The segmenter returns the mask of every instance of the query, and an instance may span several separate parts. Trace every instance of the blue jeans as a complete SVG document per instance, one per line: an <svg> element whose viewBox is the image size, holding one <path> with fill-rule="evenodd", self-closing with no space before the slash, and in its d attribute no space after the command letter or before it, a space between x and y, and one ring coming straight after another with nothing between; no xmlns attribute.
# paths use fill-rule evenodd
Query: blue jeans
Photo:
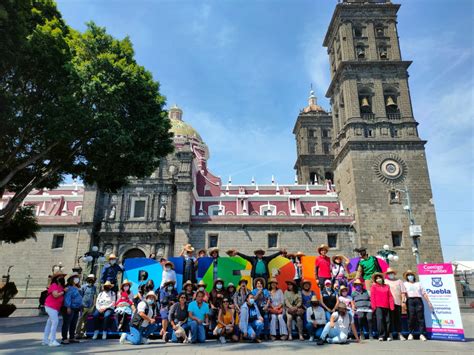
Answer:
<svg viewBox="0 0 474 355"><path fill-rule="evenodd" d="M190 324L189 323L185 323L180 326L184 329L184 330L186 333L187 335L187 333L190 328ZM171 341L174 343L177 343L178 341L177 337L176 336L175 332L173 329Z"/></svg>
<svg viewBox="0 0 474 355"><path fill-rule="evenodd" d="M324 325L318 325L315 327L312 322L308 322L306 325L306 329L309 336L312 336L316 338L320 338L324 328Z"/></svg>
<svg viewBox="0 0 474 355"><path fill-rule="evenodd" d="M110 325L110 317L114 314L114 310L110 309L107 309L106 311L102 313L103 317L102 326L102 331L105 332L109 329ZM96 309L93 314L94 322L94 331L99 330L100 326L100 322L99 318L101 314L97 309Z"/></svg>
<svg viewBox="0 0 474 355"><path fill-rule="evenodd" d="M259 337L264 327L264 323L258 320L254 320L256 321L249 322L247 328L247 338L252 340L256 338L257 337Z"/></svg>
<svg viewBox="0 0 474 355"><path fill-rule="evenodd" d="M190 321L188 323L191 330L192 339L191 340L192 343L204 343L206 340L206 333L204 325L200 324L199 324L195 321Z"/></svg>
<svg viewBox="0 0 474 355"><path fill-rule="evenodd" d="M154 324L150 324L146 327L141 327L138 329L133 326L130 326L130 333L126 335L126 340L130 342L130 343L134 345L138 345L142 343L142 338L147 338L158 329L158 325L156 323Z"/></svg>
<svg viewBox="0 0 474 355"><path fill-rule="evenodd" d="M340 331L340 329L336 328L332 328L330 327L330 323L327 323L324 328L320 337L324 341L327 337L327 342L330 343L335 344L339 344L346 343L348 338L347 334L344 334L346 333Z"/></svg>

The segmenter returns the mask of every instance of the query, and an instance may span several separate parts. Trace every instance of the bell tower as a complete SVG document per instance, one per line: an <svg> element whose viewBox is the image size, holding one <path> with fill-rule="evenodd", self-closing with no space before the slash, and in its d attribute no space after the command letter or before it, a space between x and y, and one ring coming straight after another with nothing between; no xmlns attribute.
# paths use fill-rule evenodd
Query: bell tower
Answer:
<svg viewBox="0 0 474 355"><path fill-rule="evenodd" d="M331 82L326 94L332 105L334 170L336 190L344 204L356 218L355 228L359 237L358 244L367 247L373 255L386 244L400 256L397 268L414 267L416 260L414 256L417 248L423 262L439 262L443 260L424 147L426 142L418 136L417 125L413 113L408 82L408 68L412 62L402 59L397 31L397 15L400 5L387 0L343 0L335 8L324 42L329 55L331 76ZM421 236L411 237L419 233L414 226L410 235L409 225L421 226Z"/></svg>

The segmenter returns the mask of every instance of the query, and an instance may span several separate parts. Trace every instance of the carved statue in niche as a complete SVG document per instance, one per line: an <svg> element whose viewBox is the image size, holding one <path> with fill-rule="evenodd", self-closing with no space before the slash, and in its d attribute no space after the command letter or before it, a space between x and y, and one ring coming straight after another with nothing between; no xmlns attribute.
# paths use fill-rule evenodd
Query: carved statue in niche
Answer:
<svg viewBox="0 0 474 355"><path fill-rule="evenodd" d="M110 210L108 218L112 220L115 219L116 211L116 207L117 206L113 205Z"/></svg>
<svg viewBox="0 0 474 355"><path fill-rule="evenodd" d="M166 209L165 205L162 205L159 212L159 218L163 220L166 218Z"/></svg>

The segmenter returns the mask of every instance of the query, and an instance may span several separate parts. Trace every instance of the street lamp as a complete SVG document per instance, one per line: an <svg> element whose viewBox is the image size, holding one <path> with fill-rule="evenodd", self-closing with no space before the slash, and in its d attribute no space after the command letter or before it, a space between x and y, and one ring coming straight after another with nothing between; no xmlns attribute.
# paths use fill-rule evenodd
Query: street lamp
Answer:
<svg viewBox="0 0 474 355"><path fill-rule="evenodd" d="M405 193L406 197L406 204L403 208L407 211L409 219L409 232L412 239L412 252L416 259L416 263L420 265L420 257L419 252L418 239L422 234L421 226L416 224L413 216L409 191L407 187L404 189L395 189L397 191Z"/></svg>
<svg viewBox="0 0 474 355"><path fill-rule="evenodd" d="M105 259L104 253L99 251L97 246L93 246L89 252L86 252L82 258L82 260L88 264L90 264L90 273L95 274L94 269L96 261L99 261L99 263L104 263Z"/></svg>
<svg viewBox="0 0 474 355"><path fill-rule="evenodd" d="M399 260L399 258L396 252L390 249L389 245L384 245L382 249L377 252L378 255L384 258L384 260L388 263L386 264L390 264L390 261L395 261L395 262Z"/></svg>

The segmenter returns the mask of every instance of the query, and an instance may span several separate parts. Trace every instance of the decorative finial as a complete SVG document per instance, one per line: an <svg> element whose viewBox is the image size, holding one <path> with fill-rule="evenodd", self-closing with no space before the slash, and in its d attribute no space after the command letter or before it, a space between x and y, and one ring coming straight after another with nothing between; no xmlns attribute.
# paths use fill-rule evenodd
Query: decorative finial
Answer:
<svg viewBox="0 0 474 355"><path fill-rule="evenodd" d="M272 175L271 182L273 186L275 183L274 175Z"/></svg>
<svg viewBox="0 0 474 355"><path fill-rule="evenodd" d="M251 185L255 185L255 178L253 177L252 176Z"/></svg>

